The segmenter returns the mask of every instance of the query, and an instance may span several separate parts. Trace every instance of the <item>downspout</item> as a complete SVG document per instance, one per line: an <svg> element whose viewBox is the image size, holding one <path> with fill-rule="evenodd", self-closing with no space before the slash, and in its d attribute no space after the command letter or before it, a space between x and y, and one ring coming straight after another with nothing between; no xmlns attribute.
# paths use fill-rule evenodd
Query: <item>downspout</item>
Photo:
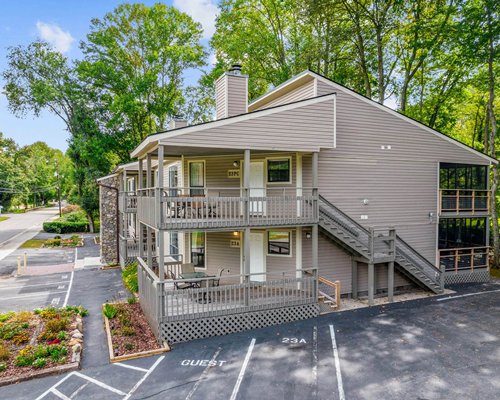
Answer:
<svg viewBox="0 0 500 400"><path fill-rule="evenodd" d="M99 186L109 189L114 190L116 193L116 202L115 206L116 214L116 221L117 225L116 230L116 246L117 258L117 262L119 262L120 253L119 236L119 217L120 219L119 212L119 189L113 186L106 185L99 182L97 182Z"/></svg>

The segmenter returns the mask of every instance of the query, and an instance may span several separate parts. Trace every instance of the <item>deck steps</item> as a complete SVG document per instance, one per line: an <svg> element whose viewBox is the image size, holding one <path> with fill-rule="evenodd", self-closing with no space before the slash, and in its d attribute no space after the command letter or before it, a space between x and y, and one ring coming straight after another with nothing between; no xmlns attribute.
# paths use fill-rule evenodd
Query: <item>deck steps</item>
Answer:
<svg viewBox="0 0 500 400"><path fill-rule="evenodd" d="M371 255L369 250L370 246L370 231L351 218L321 196L320 195L319 220L319 225L323 233L331 240L335 242L354 256L359 257L367 261L374 258L378 253ZM399 237L396 234L395 243L395 257L393 253L396 268L411 280L420 286L436 293L441 293L440 277L441 271Z"/></svg>

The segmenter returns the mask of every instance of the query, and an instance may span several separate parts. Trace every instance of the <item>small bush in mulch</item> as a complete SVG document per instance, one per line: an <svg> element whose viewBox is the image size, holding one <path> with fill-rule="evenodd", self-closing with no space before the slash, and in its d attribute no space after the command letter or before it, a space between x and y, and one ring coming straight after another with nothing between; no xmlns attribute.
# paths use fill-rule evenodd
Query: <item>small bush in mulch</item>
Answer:
<svg viewBox="0 0 500 400"><path fill-rule="evenodd" d="M108 318L114 357L132 354L146 351L160 349L162 348L158 342L143 313L139 303L133 302L131 303L105 304L103 308L104 315ZM110 319L108 315L114 315Z"/></svg>
<svg viewBox="0 0 500 400"><path fill-rule="evenodd" d="M0 380L6 378L19 378L31 375L35 375L37 371L71 362L72 346L82 341L73 339L71 334L78 326L78 319L87 315L88 311L81 307L68 306L64 308L55 308L51 307L29 311L0 313Z"/></svg>
<svg viewBox="0 0 500 400"><path fill-rule="evenodd" d="M64 239L60 236L56 236L52 239L49 239L44 242L43 247L49 247L47 248L56 247L79 247L84 245L84 242L82 237L78 235L74 234L69 238Z"/></svg>

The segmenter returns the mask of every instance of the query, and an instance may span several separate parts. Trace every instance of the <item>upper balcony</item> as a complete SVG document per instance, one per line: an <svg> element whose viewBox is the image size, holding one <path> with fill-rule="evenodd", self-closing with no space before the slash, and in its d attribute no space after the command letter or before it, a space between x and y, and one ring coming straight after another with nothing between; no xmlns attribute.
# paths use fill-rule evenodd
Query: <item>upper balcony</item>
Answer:
<svg viewBox="0 0 500 400"><path fill-rule="evenodd" d="M239 188L179 188L154 188L138 190L137 201L137 213L140 221L154 228L163 230L234 229L245 227L286 226L309 225L318 223L318 197L314 190L310 188L283 187L243 189Z"/></svg>
<svg viewBox="0 0 500 400"><path fill-rule="evenodd" d="M439 203L440 207L440 214L485 214L489 213L490 194L490 190L462 189L441 189L439 193L440 199Z"/></svg>
<svg viewBox="0 0 500 400"><path fill-rule="evenodd" d="M131 213L136 213L137 211L137 194L134 192L130 191L126 191L124 192L120 192L119 195L119 202L118 206L120 212Z"/></svg>

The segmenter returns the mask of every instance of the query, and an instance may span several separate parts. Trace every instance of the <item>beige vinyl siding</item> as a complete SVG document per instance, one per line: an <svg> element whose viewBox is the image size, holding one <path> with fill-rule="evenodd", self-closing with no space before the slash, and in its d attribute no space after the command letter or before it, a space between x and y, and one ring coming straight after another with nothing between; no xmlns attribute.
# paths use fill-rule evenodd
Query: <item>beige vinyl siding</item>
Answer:
<svg viewBox="0 0 500 400"><path fill-rule="evenodd" d="M317 103L301 106L291 109L278 111L272 114L258 116L254 118L208 129L175 136L165 139L167 150L169 146L182 146L226 149L231 148L242 148L246 147L252 150L304 151L317 151L321 148L333 148L333 99L329 98Z"/></svg>
<svg viewBox="0 0 500 400"><path fill-rule="evenodd" d="M228 112L227 117L243 114L247 112L247 76L237 76L229 74L225 76L227 80Z"/></svg>
<svg viewBox="0 0 500 400"><path fill-rule="evenodd" d="M341 285L341 294L348 294L352 293L352 261L350 256L344 251L332 243L328 237L320 235L318 245L319 250L318 261L319 276L323 277L332 281L340 281ZM375 274L376 290L387 289L388 276L386 264L375 265ZM303 267L307 268L311 266L311 239L306 239L306 231L304 231L302 240L303 244ZM358 272L358 291L367 291L367 265L360 262ZM396 270L394 278L395 287L404 287L412 284Z"/></svg>
<svg viewBox="0 0 500 400"><path fill-rule="evenodd" d="M240 275L240 249L230 247L230 240L235 238L232 232L206 232L206 261L207 269L203 271L210 275L216 275L220 267L225 269L224 275ZM234 280L227 279L220 283L227 283Z"/></svg>
<svg viewBox="0 0 500 400"><path fill-rule="evenodd" d="M293 89L281 96L268 102L257 109L263 109L285 104L297 101L314 97L315 87L315 80L313 79L300 86Z"/></svg>
<svg viewBox="0 0 500 400"><path fill-rule="evenodd" d="M184 168L185 173L184 178L187 187L189 184L189 171L188 167L189 161L205 160L205 174L206 180L205 185L208 189L213 188L215 193L209 193L209 195L240 195L239 191L228 190L227 193L220 189L226 188L231 189L237 189L241 187L241 179L227 177L227 171L239 168L233 166L233 161L238 161L242 169L243 154L237 153L233 155L212 157L186 157L184 160L185 163ZM294 188L296 180L296 157L294 153L260 153L256 154L251 154L251 161L264 161L264 179L266 182L267 174L266 159L277 159L285 157L291 157L292 179L292 184L279 183L271 185L267 185L267 192L269 195L282 193L281 188L286 187ZM244 173L241 169L240 176Z"/></svg>
<svg viewBox="0 0 500 400"><path fill-rule="evenodd" d="M226 117L226 76L224 75L216 81L215 87L216 93L215 92L216 100L216 120L221 119Z"/></svg>

